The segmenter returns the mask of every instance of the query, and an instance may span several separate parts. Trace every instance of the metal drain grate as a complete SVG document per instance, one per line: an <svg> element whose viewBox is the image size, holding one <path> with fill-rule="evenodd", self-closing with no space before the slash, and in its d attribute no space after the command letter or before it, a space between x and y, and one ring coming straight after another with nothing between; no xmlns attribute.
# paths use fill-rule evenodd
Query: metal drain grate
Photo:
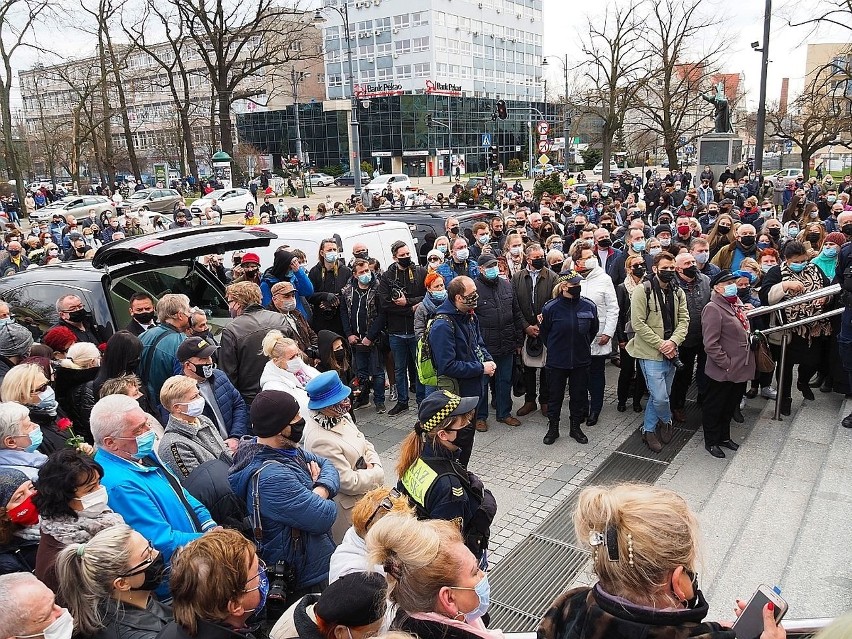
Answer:
<svg viewBox="0 0 852 639"><path fill-rule="evenodd" d="M592 486L599 485L610 485L626 481L652 483L656 481L666 468L667 464L663 462L653 461L649 459L627 455L616 451L606 459L586 481L584 485Z"/></svg>
<svg viewBox="0 0 852 639"><path fill-rule="evenodd" d="M667 445L663 449L660 453L654 453L643 443L641 433L637 430L626 440L618 447L617 452L647 459L652 461L670 463L690 439L695 431L681 428L675 427L672 441Z"/></svg>

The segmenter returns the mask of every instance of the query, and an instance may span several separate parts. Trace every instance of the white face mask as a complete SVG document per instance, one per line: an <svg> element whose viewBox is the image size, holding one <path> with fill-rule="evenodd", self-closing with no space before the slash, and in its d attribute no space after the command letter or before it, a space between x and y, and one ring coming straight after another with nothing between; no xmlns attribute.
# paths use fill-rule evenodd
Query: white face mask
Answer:
<svg viewBox="0 0 852 639"><path fill-rule="evenodd" d="M71 639L74 628L74 620L70 613L67 609L63 609L62 614L57 618L41 633L30 635L19 636L19 639L33 639L37 637L44 637L44 639Z"/></svg>
<svg viewBox="0 0 852 639"><path fill-rule="evenodd" d="M303 361L299 356L287 361L286 366L287 370L292 373L295 373L301 370L303 365Z"/></svg>
<svg viewBox="0 0 852 639"><path fill-rule="evenodd" d="M91 514L99 514L108 508L108 496L106 488L103 486L99 486L99 488L79 498L78 498L82 505L85 512Z"/></svg>
<svg viewBox="0 0 852 639"><path fill-rule="evenodd" d="M187 406L184 412L187 416L195 417L202 414L205 407L206 402L203 396L200 396L195 399L189 402L181 405Z"/></svg>

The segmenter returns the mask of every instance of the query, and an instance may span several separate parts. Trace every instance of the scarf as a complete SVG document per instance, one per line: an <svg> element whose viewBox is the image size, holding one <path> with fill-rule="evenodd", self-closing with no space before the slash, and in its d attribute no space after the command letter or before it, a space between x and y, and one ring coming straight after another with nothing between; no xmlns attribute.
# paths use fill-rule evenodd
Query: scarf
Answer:
<svg viewBox="0 0 852 639"><path fill-rule="evenodd" d="M477 636L483 639L504 639L505 636L502 631L497 629L493 630L486 628L482 620L477 619L471 623L450 618L435 612L426 612L424 613L408 613L408 616L417 620L431 622L448 626Z"/></svg>
<svg viewBox="0 0 852 639"><path fill-rule="evenodd" d="M748 332L750 331L749 321L746 317L743 311L743 305L736 301L732 303L729 302L736 316L742 324L744 329Z"/></svg>
<svg viewBox="0 0 852 639"><path fill-rule="evenodd" d="M106 510L96 515L89 515L82 511L77 513L77 518L65 517L54 519L41 519L41 532L51 536L61 543L67 545L74 543L86 543L98 532L111 526L124 523L123 517L111 510Z"/></svg>
<svg viewBox="0 0 852 639"><path fill-rule="evenodd" d="M631 275L628 273L624 281L625 290L626 290L629 296L631 296L636 287L641 283L641 279L639 282L634 282Z"/></svg>
<svg viewBox="0 0 852 639"><path fill-rule="evenodd" d="M814 265L810 264L799 274L794 273L785 262L781 267L782 281L797 281L803 284L802 295L821 290L823 286L822 272ZM831 325L829 320L824 319L792 329L794 333L807 340L809 344L813 337L826 336L831 335ZM785 319L789 323L808 318L823 312L814 306L813 302L791 306L784 309Z"/></svg>
<svg viewBox="0 0 852 639"><path fill-rule="evenodd" d="M336 417L324 415L319 412L314 413L314 417L318 425L319 425L325 430L331 430L341 423L345 416L340 417Z"/></svg>

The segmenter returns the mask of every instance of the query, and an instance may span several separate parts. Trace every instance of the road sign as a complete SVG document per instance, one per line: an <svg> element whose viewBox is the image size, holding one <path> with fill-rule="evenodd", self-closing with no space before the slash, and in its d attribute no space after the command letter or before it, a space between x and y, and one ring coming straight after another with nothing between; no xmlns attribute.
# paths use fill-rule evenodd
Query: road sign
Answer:
<svg viewBox="0 0 852 639"><path fill-rule="evenodd" d="M491 145L491 135L487 133L483 133L482 135L482 139L481 146L484 147L490 147Z"/></svg>
<svg viewBox="0 0 852 639"><path fill-rule="evenodd" d="M540 136L545 136L548 134L550 129L549 124L545 121L540 121L537 125L537 130Z"/></svg>
<svg viewBox="0 0 852 639"><path fill-rule="evenodd" d="M546 154L542 154L538 159L539 164L545 165L549 163L550 159Z"/></svg>
<svg viewBox="0 0 852 639"><path fill-rule="evenodd" d="M790 152L791 152L793 148L793 144L792 140L786 140L784 145L785 147L785 151L789 153Z"/></svg>
<svg viewBox="0 0 852 639"><path fill-rule="evenodd" d="M691 155L695 153L695 147L692 145L688 145L684 147L684 152L689 155Z"/></svg>
<svg viewBox="0 0 852 639"><path fill-rule="evenodd" d="M550 144L549 140L541 140L538 144L538 149L540 153L547 153L550 149Z"/></svg>

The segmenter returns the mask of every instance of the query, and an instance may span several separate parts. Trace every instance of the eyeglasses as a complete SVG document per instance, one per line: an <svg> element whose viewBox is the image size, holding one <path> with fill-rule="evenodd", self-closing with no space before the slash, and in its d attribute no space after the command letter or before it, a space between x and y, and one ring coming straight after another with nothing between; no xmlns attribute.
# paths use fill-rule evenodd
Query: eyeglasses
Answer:
<svg viewBox="0 0 852 639"><path fill-rule="evenodd" d="M63 312L68 313L84 309L84 305L82 303L69 308L62 311Z"/></svg>
<svg viewBox="0 0 852 639"><path fill-rule="evenodd" d="M50 382L46 382L40 386L36 388L32 391L32 394L36 394L44 392L48 387Z"/></svg>
<svg viewBox="0 0 852 639"><path fill-rule="evenodd" d="M389 493L388 496L382 499L365 524L365 529L369 530L371 524L381 510L391 511L393 507L393 500L398 499L402 496L401 492L395 488L392 488Z"/></svg>
<svg viewBox="0 0 852 639"><path fill-rule="evenodd" d="M258 570L257 574L249 579L246 583L250 583L256 579L258 580L258 585L252 588L242 590L244 593L248 593L259 590L261 588L263 579L262 578L264 574L265 576L267 565L262 559L258 558Z"/></svg>
<svg viewBox="0 0 852 639"><path fill-rule="evenodd" d="M154 549L150 541L146 550L147 558L138 564L129 569L127 573L118 575L122 577L131 577L140 574L144 571L144 567L146 567L154 561Z"/></svg>

